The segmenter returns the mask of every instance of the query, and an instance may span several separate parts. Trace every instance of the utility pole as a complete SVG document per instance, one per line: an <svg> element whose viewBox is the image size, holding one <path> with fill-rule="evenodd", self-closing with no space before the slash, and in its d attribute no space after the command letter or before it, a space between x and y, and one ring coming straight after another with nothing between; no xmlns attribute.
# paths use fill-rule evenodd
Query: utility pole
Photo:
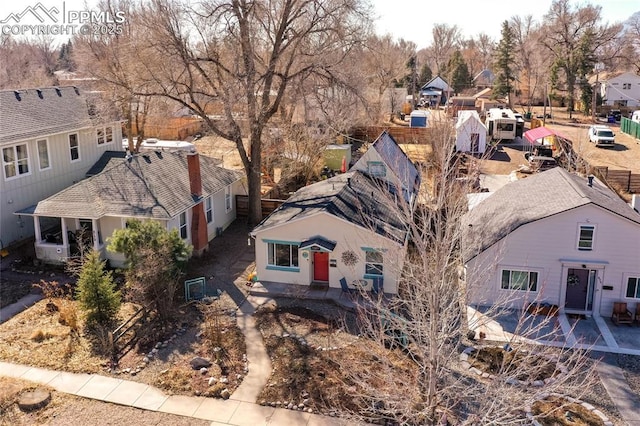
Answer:
<svg viewBox="0 0 640 426"><path fill-rule="evenodd" d="M543 120L542 125L544 128L546 120L546 115L547 97L547 85L545 82L545 88L543 104Z"/></svg>
<svg viewBox="0 0 640 426"><path fill-rule="evenodd" d="M593 90L592 109L592 122L596 123L596 113L597 93L596 91L599 87L599 80L598 82L599 73L597 73L596 76L596 80L594 84Z"/></svg>

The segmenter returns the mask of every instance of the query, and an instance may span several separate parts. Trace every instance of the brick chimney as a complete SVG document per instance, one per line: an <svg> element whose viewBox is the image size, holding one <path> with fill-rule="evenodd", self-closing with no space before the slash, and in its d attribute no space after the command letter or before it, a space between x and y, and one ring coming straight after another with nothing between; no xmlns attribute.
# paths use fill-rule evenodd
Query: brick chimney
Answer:
<svg viewBox="0 0 640 426"><path fill-rule="evenodd" d="M191 194L194 200L200 202L192 208L191 232L191 236L193 248L193 254L200 257L208 247L208 241L207 224L204 209L204 199L202 199L202 182L199 158L198 152L192 152L187 155L187 161Z"/></svg>

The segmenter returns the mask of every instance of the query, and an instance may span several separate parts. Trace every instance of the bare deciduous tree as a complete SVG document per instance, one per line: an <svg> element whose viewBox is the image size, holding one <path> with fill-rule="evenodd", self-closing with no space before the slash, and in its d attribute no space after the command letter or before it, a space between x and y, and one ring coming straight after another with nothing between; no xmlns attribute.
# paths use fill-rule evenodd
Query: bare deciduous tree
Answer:
<svg viewBox="0 0 640 426"><path fill-rule="evenodd" d="M561 389L578 398L587 392L594 377L589 365L589 359L583 351L537 345L533 339L552 338L557 329L550 327L551 318L534 319L525 311L508 311L517 316L516 330L509 343L512 352L497 360L491 379L477 375L460 361L460 355L469 337L467 324L471 321L474 327L486 325L488 318L507 310L510 300L506 298L479 316L467 307L467 295L470 290L463 278L464 215L467 210L466 193L471 190L465 179L459 179L460 160L453 150L453 130L450 123L433 121L432 152L424 161L423 185L429 189L422 193L415 211L406 203L384 195L387 189L382 188L379 198L385 207L396 211L400 221L407 223L410 242L397 297L383 302L363 291L361 296L366 302L360 316L363 333L379 344L376 353L379 366L367 370L345 365L361 402L359 415L365 420L374 419L409 425L442 424L521 424L525 419L522 408L547 393ZM397 348L415 367L408 372L395 357L384 356L384 347ZM553 373L556 380L539 387L514 385L517 381L532 382L539 379ZM484 270L474 270L474 274L489 274L498 258ZM564 367L559 367L558 360L563 361ZM473 169L471 162L465 167Z"/></svg>
<svg viewBox="0 0 640 426"><path fill-rule="evenodd" d="M248 180L249 196L249 221L254 224L261 220L260 198L262 165L262 136L267 125L277 113L292 81L314 75L321 75L328 79L333 78L333 73L368 34L368 11L360 0L303 0L252 1L242 0L211 0L193 5L171 0L155 0L138 6L137 37L132 40L131 59L140 85L133 91L134 95L161 97L174 101L201 117L211 132L235 143Z"/></svg>
<svg viewBox="0 0 640 426"><path fill-rule="evenodd" d="M601 24L601 7L589 5L573 7L569 0L554 0L550 9L545 16L545 26L540 41L541 45L550 51L554 58L554 64L563 74L568 100L567 108L570 113L574 110L575 98L575 87L580 76L580 71L584 61L585 53L580 47L584 45L584 40L588 39L589 54L597 57L601 60L606 60L601 55L605 46L609 45L617 39L622 29L622 24Z"/></svg>
<svg viewBox="0 0 640 426"><path fill-rule="evenodd" d="M432 30L433 44L428 48L430 60L435 64L436 73L440 73L443 68L447 63L455 50L459 48L461 39L461 33L459 28L455 25L451 26L447 24L435 24Z"/></svg>

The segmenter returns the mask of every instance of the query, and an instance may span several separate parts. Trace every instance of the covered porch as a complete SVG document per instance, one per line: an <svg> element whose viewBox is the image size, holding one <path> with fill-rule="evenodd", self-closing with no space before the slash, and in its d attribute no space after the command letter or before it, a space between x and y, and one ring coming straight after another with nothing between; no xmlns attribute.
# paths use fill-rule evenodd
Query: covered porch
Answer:
<svg viewBox="0 0 640 426"><path fill-rule="evenodd" d="M34 219L35 249L36 258L48 263L62 264L88 250L95 250L103 253L106 248L103 240L99 218L54 217L37 214L35 205L26 209L20 210L14 214L22 216L30 216Z"/></svg>

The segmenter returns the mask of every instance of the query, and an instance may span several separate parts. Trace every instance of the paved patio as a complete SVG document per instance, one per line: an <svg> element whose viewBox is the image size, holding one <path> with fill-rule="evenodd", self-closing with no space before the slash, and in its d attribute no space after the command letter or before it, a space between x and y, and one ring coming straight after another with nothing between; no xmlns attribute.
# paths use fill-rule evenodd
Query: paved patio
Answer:
<svg viewBox="0 0 640 426"><path fill-rule="evenodd" d="M513 310L503 310L491 313L491 317L487 316L487 309L467 307L469 328L486 334L486 340L505 342L521 339L546 345L560 347L570 347L602 352L635 355L640 355L640 325L615 325L610 319L597 316L589 317L560 314L555 317L547 317L540 315L532 315L520 319L520 312Z"/></svg>

